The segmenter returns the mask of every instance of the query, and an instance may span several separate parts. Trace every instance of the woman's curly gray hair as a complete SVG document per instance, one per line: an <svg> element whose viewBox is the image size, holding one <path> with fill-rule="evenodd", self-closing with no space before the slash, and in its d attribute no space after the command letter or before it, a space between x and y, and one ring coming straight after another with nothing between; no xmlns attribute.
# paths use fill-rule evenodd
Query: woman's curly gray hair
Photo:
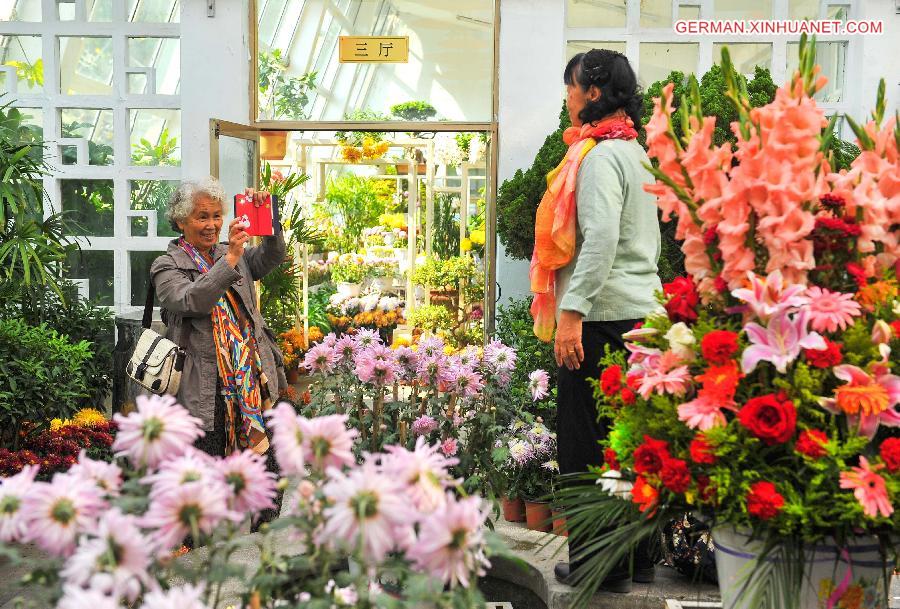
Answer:
<svg viewBox="0 0 900 609"><path fill-rule="evenodd" d="M211 176L200 180L183 181L171 195L166 212L166 216L173 230L181 232L177 222L185 222L193 210L197 196L205 196L220 203L224 209L225 201L225 194L221 183L215 178Z"/></svg>

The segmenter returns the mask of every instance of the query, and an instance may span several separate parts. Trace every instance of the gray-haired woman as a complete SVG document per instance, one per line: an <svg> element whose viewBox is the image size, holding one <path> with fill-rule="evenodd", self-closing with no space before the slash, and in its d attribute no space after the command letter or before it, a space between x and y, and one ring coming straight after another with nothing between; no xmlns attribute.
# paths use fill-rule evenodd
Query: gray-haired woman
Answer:
<svg viewBox="0 0 900 609"><path fill-rule="evenodd" d="M167 328L166 337L181 345L187 355L177 398L192 414L202 419L206 435L198 443L198 447L213 455L223 455L250 447L260 455L268 451L268 441L263 413L279 395L280 388L285 387L283 359L272 332L266 326L258 307L254 281L261 279L284 260L286 245L279 225L274 236L264 237L261 246L245 247L250 238L239 218L229 222L227 244L218 242L224 219L225 193L220 183L212 177L203 180L183 182L172 195L167 213L170 224L183 235L170 242L166 253L158 257L151 266L151 277ZM247 193L259 206L264 195L248 188Z"/></svg>

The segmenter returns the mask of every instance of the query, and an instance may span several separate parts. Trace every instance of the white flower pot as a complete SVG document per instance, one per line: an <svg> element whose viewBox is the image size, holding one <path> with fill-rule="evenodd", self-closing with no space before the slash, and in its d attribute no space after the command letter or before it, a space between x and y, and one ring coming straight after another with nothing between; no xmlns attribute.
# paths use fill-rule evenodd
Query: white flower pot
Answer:
<svg viewBox="0 0 900 609"><path fill-rule="evenodd" d="M843 550L832 540L812 546L804 550L805 566L800 602L796 607L776 609L817 609L828 606L830 596L835 595L833 607L845 606L839 602L842 596L838 587L845 587L844 593L856 594L862 587L863 599L861 607L886 607L884 577L890 575L889 564L882 558L877 538L872 537L860 537L852 540ZM755 559L763 549L765 542L758 540L750 541L750 531L739 531L730 526L719 526L712 530L719 584L724 609L754 609L749 594L740 595L741 589L756 563ZM767 560L779 560L775 555Z"/></svg>
<svg viewBox="0 0 900 609"><path fill-rule="evenodd" d="M372 290L379 293L383 293L390 292L393 283L393 279L389 277L377 277L372 279L371 286Z"/></svg>
<svg viewBox="0 0 900 609"><path fill-rule="evenodd" d="M358 297L361 291L361 284L357 283L353 283L339 282L337 285L337 293L343 297L347 298Z"/></svg>

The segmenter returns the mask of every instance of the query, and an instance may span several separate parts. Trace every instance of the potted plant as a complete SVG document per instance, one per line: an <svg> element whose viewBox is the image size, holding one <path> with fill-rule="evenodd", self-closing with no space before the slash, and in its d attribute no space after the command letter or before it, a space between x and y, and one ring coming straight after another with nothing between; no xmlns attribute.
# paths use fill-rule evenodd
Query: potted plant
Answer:
<svg viewBox="0 0 900 609"><path fill-rule="evenodd" d="M504 510L509 510L510 516L514 518L520 516L517 512L519 500L524 500L524 518L529 529L547 532L551 530L551 515L549 498L552 493L552 481L558 471L556 460L556 435L547 428L539 417L535 418L528 413L522 413L522 416L511 423L506 432L501 438L501 446L497 456L501 459L501 470L506 474L508 503L504 503Z"/></svg>
<svg viewBox="0 0 900 609"><path fill-rule="evenodd" d="M397 262L393 259L377 259L366 264L366 273L372 279L371 284L371 289L376 292L380 293L384 293L388 292L392 289L393 281L397 273Z"/></svg>
<svg viewBox="0 0 900 609"><path fill-rule="evenodd" d="M862 151L848 172L833 173L826 153L835 121L828 126L812 97L823 84L814 67L813 45L800 45L800 69L770 104L750 110L746 91L730 78L727 93L737 105L736 144L714 145L711 138L715 120L701 115L696 80L682 104L684 138L677 139L672 129L672 84L664 88L646 129L650 155L659 161L652 190L666 215L676 210L688 275L665 285L661 300L666 313L649 315L641 327L625 335L629 354L607 354L597 387L601 415L611 418L612 428L605 451L606 470L581 477L601 484L560 490L570 530L584 532L599 518L614 527L593 541L577 603L585 602L607 573L641 541L655 536L662 523L691 511L711 523L724 607L886 607L891 569L898 556L900 481L900 376L898 372L900 337L896 235L881 230L900 221L900 210L880 207L877 192L898 194L893 181L897 146L895 118L884 120L883 84L871 120L863 127L848 118ZM725 74L732 73L727 50L722 54ZM800 127L784 138L786 123Z"/></svg>
<svg viewBox="0 0 900 609"><path fill-rule="evenodd" d="M371 160L383 157L390 147L390 143L385 140L386 133L374 131L337 131L334 139L341 144L341 156L344 160L355 163L361 160ZM345 114L344 121L365 121L370 122L389 121L390 117L369 109L362 109Z"/></svg>
<svg viewBox="0 0 900 609"><path fill-rule="evenodd" d="M357 260L341 260L330 267L332 280L337 284L338 293L345 296L359 296L361 289L361 285L365 277L366 270L364 265Z"/></svg>
<svg viewBox="0 0 900 609"><path fill-rule="evenodd" d="M452 257L445 260L432 256L427 258L424 262L416 267L413 276L414 283L431 288L432 301L436 299L447 304L455 309L459 302L459 291L465 282L473 278L476 274L475 263L468 257Z"/></svg>
<svg viewBox="0 0 900 609"><path fill-rule="evenodd" d="M390 109L392 115L398 119L411 122L427 121L435 117L437 113L436 109L429 103L424 101L409 101L393 105Z"/></svg>

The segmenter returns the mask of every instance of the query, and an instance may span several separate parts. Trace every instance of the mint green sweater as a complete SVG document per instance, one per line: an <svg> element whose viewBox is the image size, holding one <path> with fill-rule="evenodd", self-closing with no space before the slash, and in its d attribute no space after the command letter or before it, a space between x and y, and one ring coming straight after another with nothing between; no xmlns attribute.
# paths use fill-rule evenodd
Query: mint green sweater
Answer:
<svg viewBox="0 0 900 609"><path fill-rule="evenodd" d="M660 307L653 294L662 288L656 270L661 248L661 240L654 197L643 190L643 185L654 181L642 163L649 164L649 160L643 148L634 140L604 140L589 151L579 168L576 187L577 227L576 253L572 261L557 272L557 310L577 311L583 315L585 321L610 321L642 318Z"/></svg>

